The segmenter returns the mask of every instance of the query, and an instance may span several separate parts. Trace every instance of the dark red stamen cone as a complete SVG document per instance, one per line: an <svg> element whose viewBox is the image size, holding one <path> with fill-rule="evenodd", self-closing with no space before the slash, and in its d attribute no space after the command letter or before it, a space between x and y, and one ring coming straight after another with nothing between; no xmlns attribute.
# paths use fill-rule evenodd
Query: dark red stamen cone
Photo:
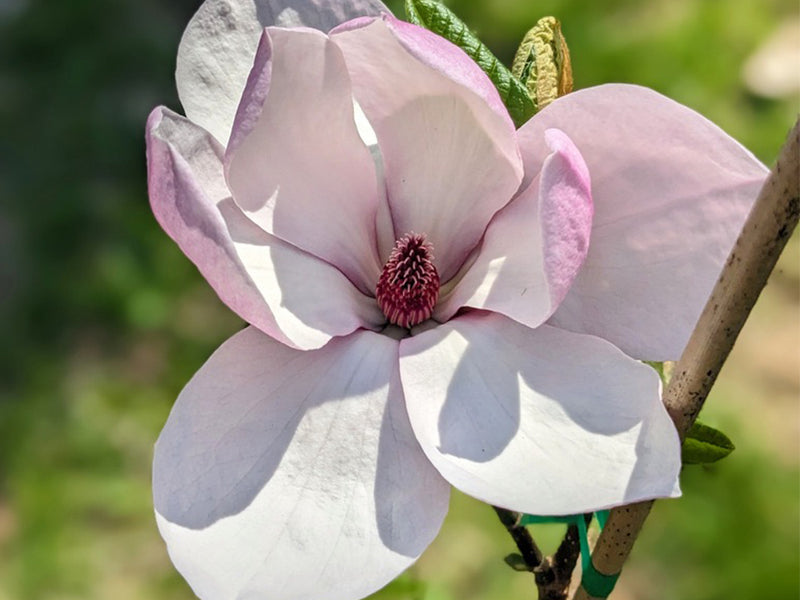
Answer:
<svg viewBox="0 0 800 600"><path fill-rule="evenodd" d="M430 318L439 295L440 279L433 262L432 245L425 241L425 235L411 233L405 235L397 241L384 267L376 288L376 297L379 305L390 323L406 328L411 328Z"/></svg>

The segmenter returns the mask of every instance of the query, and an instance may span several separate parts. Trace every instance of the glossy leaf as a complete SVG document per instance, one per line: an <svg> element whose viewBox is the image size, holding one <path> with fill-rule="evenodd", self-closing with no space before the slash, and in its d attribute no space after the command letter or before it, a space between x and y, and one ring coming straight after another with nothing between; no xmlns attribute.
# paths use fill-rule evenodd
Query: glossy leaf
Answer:
<svg viewBox="0 0 800 600"><path fill-rule="evenodd" d="M721 460L730 454L735 448L734 444L723 432L699 422L695 422L687 435L682 447L682 458L683 464L708 464Z"/></svg>
<svg viewBox="0 0 800 600"><path fill-rule="evenodd" d="M405 6L407 17L410 22L423 27L443 37L460 47L479 65L495 85L516 126L519 127L537 112L537 107L525 87L492 53L451 10L436 0L406 0Z"/></svg>

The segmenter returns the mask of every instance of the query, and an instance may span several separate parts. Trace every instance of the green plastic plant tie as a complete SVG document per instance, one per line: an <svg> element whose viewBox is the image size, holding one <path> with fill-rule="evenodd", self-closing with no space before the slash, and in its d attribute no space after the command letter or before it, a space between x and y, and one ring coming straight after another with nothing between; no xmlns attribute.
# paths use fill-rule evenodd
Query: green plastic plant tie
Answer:
<svg viewBox="0 0 800 600"><path fill-rule="evenodd" d="M581 565L583 572L581 579L581 584L586 593L595 598L606 598L613 591L620 573L613 575L605 575L597 570L592 563L592 556L589 550L589 538L584 515L543 516L537 515L522 515L519 525L529 525L537 523L565 523L569 525L575 525L578 529L578 535L581 546ZM597 519L597 523L602 531L608 521L608 515L612 512L607 510L598 510L594 515Z"/></svg>
<svg viewBox="0 0 800 600"><path fill-rule="evenodd" d="M600 530L601 531L604 529L611 511L607 509L606 510L596 511L595 515L597 519Z"/></svg>
<svg viewBox="0 0 800 600"><path fill-rule="evenodd" d="M613 575L605 575L597 571L592 563L588 540L587 524L583 514L556 516L541 516L524 514L520 520L521 525L549 523L564 523L570 525L574 525L578 528L582 569L583 573L581 583L585 591L591 596L597 598L607 598L614 588L620 573ZM609 510L602 510L594 513L601 531L606 525L610 512Z"/></svg>
<svg viewBox="0 0 800 600"><path fill-rule="evenodd" d="M575 522L579 530L580 552L583 570L585 572L587 567L590 563L589 556L589 551L587 527L586 520L583 515L576 515L577 518Z"/></svg>
<svg viewBox="0 0 800 600"><path fill-rule="evenodd" d="M584 567L581 583L582 586L589 596L597 598L607 598L613 590L619 577L619 573L612 575L605 575L597 571L589 559L588 567Z"/></svg>
<svg viewBox="0 0 800 600"><path fill-rule="evenodd" d="M530 515L526 514L521 517L520 523L521 525L540 524L557 523L574 524L575 522L576 515L554 516L548 516Z"/></svg>
<svg viewBox="0 0 800 600"><path fill-rule="evenodd" d="M585 521L580 514L577 523L580 535L581 556L583 573L582 574L581 584L588 595L597 598L607 598L613 590L619 577L619 573L612 575L606 575L597 571L592 563L588 543L587 529ZM605 527L610 511L606 510L595 513L601 531Z"/></svg>

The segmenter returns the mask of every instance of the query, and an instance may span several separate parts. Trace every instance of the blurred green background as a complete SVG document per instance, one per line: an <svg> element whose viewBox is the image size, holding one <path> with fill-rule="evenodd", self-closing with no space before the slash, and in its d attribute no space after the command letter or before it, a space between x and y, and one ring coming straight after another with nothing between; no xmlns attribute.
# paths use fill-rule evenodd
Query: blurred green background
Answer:
<svg viewBox="0 0 800 600"><path fill-rule="evenodd" d="M156 103L179 109L172 76L179 36L200 0L0 0L0 333L0 600L183 599L194 596L171 566L153 521L149 481L153 443L180 388L221 341L241 326L152 219L146 197L143 134L146 115ZM800 409L800 268L795 234L711 398L703 419L731 434L739 449L728 459L710 468L687 468L683 475L684 499L658 502L613 597L620 599L788 599L800 596ZM507 64L526 29L546 13L559 17L571 49L577 88L612 81L645 84L704 113L770 164L799 109L797 94L771 100L749 92L742 80L743 63L785 23L799 18L797 0L623 0L603 1L453 0L450 4ZM489 508L457 494L441 535L416 566L373 600L517 600L537 596L530 575L512 572L501 559L514 548ZM545 548L555 547L560 531L554 526L535 530ZM402 15L398 2L388 3Z"/></svg>

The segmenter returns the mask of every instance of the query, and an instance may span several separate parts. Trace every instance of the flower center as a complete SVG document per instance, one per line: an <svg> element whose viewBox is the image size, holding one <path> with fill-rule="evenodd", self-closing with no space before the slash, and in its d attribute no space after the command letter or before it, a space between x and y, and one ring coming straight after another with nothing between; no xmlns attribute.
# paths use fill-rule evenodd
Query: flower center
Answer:
<svg viewBox="0 0 800 600"><path fill-rule="evenodd" d="M440 279L433 262L432 245L426 241L424 234L416 234L412 232L404 235L397 241L381 274L376 289L376 298L380 307L390 322L404 328L411 328L430 318L439 295Z"/></svg>

